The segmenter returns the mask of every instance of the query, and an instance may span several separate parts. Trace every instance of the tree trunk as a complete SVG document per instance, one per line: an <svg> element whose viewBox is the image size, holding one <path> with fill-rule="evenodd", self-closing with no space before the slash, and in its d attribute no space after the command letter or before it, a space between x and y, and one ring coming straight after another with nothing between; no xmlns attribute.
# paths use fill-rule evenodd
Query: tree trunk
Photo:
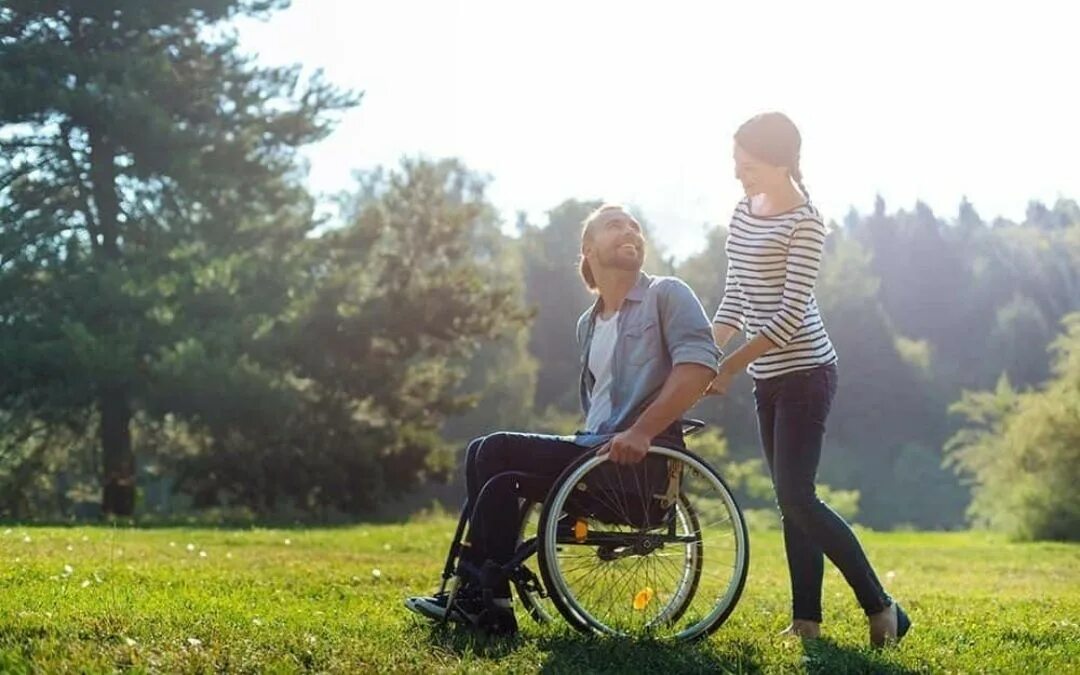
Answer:
<svg viewBox="0 0 1080 675"><path fill-rule="evenodd" d="M103 453L103 492L102 509L104 514L128 517L134 515L135 497L135 459L132 451L130 427L131 413L128 395L122 386L102 386L99 403L101 418L101 442Z"/></svg>
<svg viewBox="0 0 1080 675"><path fill-rule="evenodd" d="M101 442L103 462L103 487L102 510L104 515L133 516L135 503L135 461L131 444L130 421L132 416L129 391L124 384L116 382L99 382L99 410L101 417ZM91 150L91 182L98 220L97 229L101 236L100 259L102 269L121 264L118 217L120 209L116 185L116 172L114 151L108 139L91 125L87 131ZM114 321L115 317L103 317L103 321L94 328L105 332Z"/></svg>

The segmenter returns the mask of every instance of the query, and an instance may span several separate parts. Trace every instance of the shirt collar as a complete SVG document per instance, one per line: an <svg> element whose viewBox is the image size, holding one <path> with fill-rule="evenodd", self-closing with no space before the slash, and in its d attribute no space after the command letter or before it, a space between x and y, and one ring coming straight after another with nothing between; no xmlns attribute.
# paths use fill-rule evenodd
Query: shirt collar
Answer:
<svg viewBox="0 0 1080 675"><path fill-rule="evenodd" d="M638 280L634 287L629 292L626 299L640 302L644 299L646 291L652 281L652 277L645 272L641 272Z"/></svg>

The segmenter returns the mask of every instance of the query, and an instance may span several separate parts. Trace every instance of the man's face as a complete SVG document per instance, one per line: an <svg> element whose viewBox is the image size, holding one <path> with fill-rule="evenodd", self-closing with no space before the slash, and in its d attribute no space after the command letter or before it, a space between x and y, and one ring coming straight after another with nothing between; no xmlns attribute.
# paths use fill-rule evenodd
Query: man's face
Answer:
<svg viewBox="0 0 1080 675"><path fill-rule="evenodd" d="M644 238L640 227L637 222L623 214L613 213L600 220L591 228L590 233L584 244L584 254L592 265L629 271L640 270L644 262Z"/></svg>

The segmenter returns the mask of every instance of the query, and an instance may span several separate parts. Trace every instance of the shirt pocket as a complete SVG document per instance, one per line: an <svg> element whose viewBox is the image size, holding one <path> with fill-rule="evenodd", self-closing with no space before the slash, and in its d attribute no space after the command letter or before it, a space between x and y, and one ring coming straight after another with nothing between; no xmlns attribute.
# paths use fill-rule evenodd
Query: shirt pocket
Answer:
<svg viewBox="0 0 1080 675"><path fill-rule="evenodd" d="M628 362L632 365L640 365L648 363L660 356L660 339L659 324L654 321L643 322L643 323L625 327L624 336L625 347Z"/></svg>

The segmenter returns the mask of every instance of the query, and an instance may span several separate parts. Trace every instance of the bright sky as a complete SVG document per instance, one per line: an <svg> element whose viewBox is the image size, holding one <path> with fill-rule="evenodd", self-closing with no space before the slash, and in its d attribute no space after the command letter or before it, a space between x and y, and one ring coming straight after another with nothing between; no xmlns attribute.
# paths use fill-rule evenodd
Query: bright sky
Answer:
<svg viewBox="0 0 1080 675"><path fill-rule="evenodd" d="M454 156L493 178L489 193L510 228L519 209L542 225L545 212L569 197L621 201L640 209L660 242L680 258L704 247L704 224L725 223L741 192L732 175L731 136L740 123L757 112L778 108L792 117L803 133L803 168L807 186L825 217L841 220L851 206L866 212L879 192L891 210L922 200L950 219L965 194L983 217L1022 218L1029 199L1080 198L1080 116L1078 108L1080 2L1007 3L971 2L614 2L600 1L294 0L293 6L267 22L241 23L241 46L271 64L299 63L321 69L338 85L364 91L363 103L344 118L334 135L309 151L312 188L323 193L350 187L352 170L397 163L401 155Z"/></svg>

